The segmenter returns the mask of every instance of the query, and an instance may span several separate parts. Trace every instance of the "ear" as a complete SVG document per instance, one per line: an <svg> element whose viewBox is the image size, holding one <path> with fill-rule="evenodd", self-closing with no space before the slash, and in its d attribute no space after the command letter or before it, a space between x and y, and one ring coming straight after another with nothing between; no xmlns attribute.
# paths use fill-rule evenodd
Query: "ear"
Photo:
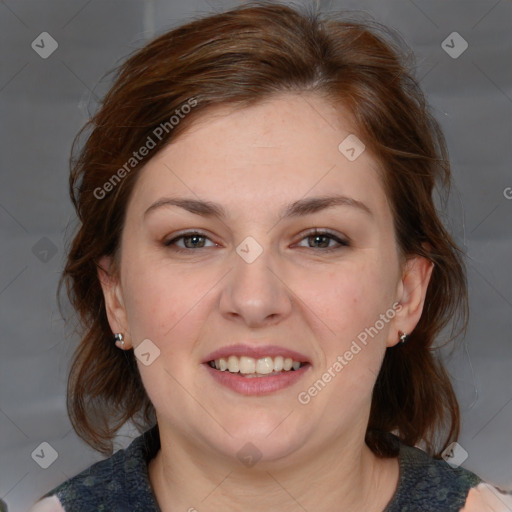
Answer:
<svg viewBox="0 0 512 512"><path fill-rule="evenodd" d="M399 341L398 330L410 335L420 320L422 314L428 286L434 266L433 262L421 256L417 255L410 258L405 262L402 277L398 287L397 301L400 305L396 310L396 314L394 320L394 328L391 329L387 345L388 347L396 345Z"/></svg>
<svg viewBox="0 0 512 512"><path fill-rule="evenodd" d="M111 256L102 256L98 262L97 270L104 297L107 316L109 323L113 333L119 333L123 334L125 341L124 349L131 349L131 339L129 333L127 317L123 299L122 290L118 272Z"/></svg>

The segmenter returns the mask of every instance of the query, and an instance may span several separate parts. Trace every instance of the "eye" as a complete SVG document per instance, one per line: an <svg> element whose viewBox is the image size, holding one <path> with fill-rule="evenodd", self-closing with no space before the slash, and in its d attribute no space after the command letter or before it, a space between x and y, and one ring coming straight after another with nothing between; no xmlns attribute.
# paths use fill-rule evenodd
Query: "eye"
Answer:
<svg viewBox="0 0 512 512"><path fill-rule="evenodd" d="M346 240L341 238L336 235L325 230L315 229L306 234L306 236L301 240L307 240L308 244L307 248L318 248L322 249L327 252L340 249L343 247L347 247L351 244ZM330 246L328 245L332 242L335 242L339 245ZM299 243L298 246L302 246ZM313 244L317 244L316 246Z"/></svg>
<svg viewBox="0 0 512 512"><path fill-rule="evenodd" d="M205 241L210 239L203 233L194 231L184 233L170 240L165 242L164 245L168 247L173 246L175 250L180 251L185 251L189 249L198 249L205 248ZM180 246L177 243L182 240L184 245ZM213 246L217 245L212 242Z"/></svg>
<svg viewBox="0 0 512 512"><path fill-rule="evenodd" d="M348 241L326 230L320 230L315 228L305 235L301 240L307 240L308 244L305 248L317 248L321 249L325 252L333 251L351 245ZM209 239L207 235L201 232L195 231L191 231L183 233L164 243L165 247L171 247L178 252L185 251L192 249L201 249L209 247L213 247L217 245ZM210 246L205 245L207 240L211 242ZM337 245L332 246L330 242L336 242ZM299 243L296 246L305 247Z"/></svg>

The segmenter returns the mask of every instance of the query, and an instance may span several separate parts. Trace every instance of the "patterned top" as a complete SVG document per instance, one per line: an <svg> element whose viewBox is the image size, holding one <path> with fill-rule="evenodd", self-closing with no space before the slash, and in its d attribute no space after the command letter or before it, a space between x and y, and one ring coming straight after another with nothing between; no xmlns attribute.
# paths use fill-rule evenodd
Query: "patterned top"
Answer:
<svg viewBox="0 0 512 512"><path fill-rule="evenodd" d="M160 512L149 480L148 463L157 453L160 448L160 442L157 425L137 438L125 449L119 450L111 457L95 464L76 476L66 481L45 496L58 498L65 512ZM453 468L443 460L434 459L418 448L408 446L400 442L396 436L390 434L393 443L399 443L399 456L400 474L397 490L384 512L457 512L464 506L469 490L483 481L474 474L460 467Z"/></svg>

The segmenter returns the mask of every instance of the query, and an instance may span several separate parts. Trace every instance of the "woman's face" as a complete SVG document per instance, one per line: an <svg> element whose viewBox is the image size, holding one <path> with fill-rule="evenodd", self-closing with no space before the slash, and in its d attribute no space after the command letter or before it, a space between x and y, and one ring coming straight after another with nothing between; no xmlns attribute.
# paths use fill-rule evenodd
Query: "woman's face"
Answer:
<svg viewBox="0 0 512 512"><path fill-rule="evenodd" d="M220 109L204 117L144 166L129 203L122 237L119 280L104 284L111 326L135 349L144 386L157 411L160 428L205 453L220 457L253 456L265 460L308 455L333 447L342 436L364 437L373 388L386 347L398 343L398 330L410 332L420 315L422 302L420 277L404 278L395 240L392 216L377 169L377 161L365 150L346 137L353 132L349 119L317 95L284 94L252 107L238 110ZM302 364L299 370L280 370L288 358ZM210 360L217 359L221 369L211 368Z"/></svg>

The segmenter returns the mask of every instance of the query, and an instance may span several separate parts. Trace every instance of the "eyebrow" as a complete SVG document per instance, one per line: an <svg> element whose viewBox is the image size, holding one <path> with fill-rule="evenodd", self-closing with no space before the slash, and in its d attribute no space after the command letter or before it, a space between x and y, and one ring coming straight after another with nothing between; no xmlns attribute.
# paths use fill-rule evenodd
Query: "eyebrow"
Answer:
<svg viewBox="0 0 512 512"><path fill-rule="evenodd" d="M326 209L338 206L345 206L352 207L373 217L373 213L367 205L360 201L346 196L338 195L325 196L301 199L286 206L279 219L298 217L316 213ZM163 197L155 202L144 212L143 216L162 207L171 206L177 206L194 214L207 217L227 218L226 210L219 204L210 201L206 201L189 198L175 198Z"/></svg>

